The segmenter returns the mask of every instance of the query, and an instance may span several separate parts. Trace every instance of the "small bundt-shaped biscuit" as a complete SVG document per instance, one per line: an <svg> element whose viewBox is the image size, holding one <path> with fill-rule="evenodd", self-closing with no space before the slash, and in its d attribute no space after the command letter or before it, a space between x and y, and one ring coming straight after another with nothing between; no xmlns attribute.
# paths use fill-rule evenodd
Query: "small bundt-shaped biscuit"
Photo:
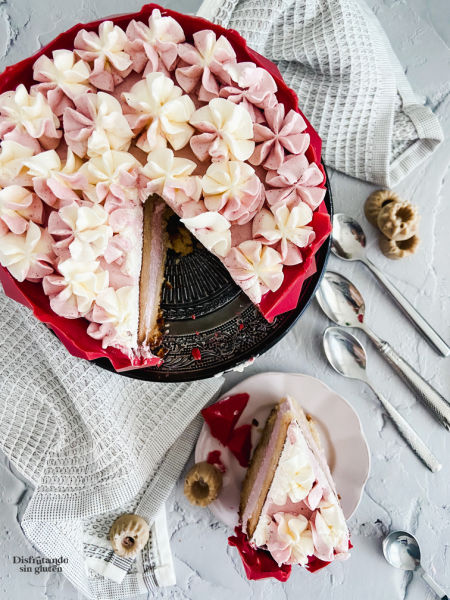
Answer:
<svg viewBox="0 0 450 600"><path fill-rule="evenodd" d="M381 208L378 214L377 221L378 228L384 236L392 240L397 241L407 240L413 237L416 233L418 228L419 218L417 207L406 201L401 201L388 204Z"/></svg>
<svg viewBox="0 0 450 600"><path fill-rule="evenodd" d="M377 227L377 218L381 208L392 203L401 202L401 198L395 193L390 190L376 190L367 198L364 209L366 217L371 224L375 227Z"/></svg>
<svg viewBox="0 0 450 600"><path fill-rule="evenodd" d="M204 507L208 505L216 499L222 487L222 473L216 467L205 461L197 463L191 468L186 477L184 488L184 493L191 504Z"/></svg>
<svg viewBox="0 0 450 600"><path fill-rule="evenodd" d="M397 260L411 255L415 253L419 245L420 239L417 235L414 235L410 238L406 240L392 240L381 234L379 242L379 245L384 255L390 259Z"/></svg>
<svg viewBox="0 0 450 600"><path fill-rule="evenodd" d="M109 533L109 538L114 551L118 555L122 557L134 558L139 551L143 549L149 538L150 530L148 523L141 517L135 514L124 514L114 521Z"/></svg>

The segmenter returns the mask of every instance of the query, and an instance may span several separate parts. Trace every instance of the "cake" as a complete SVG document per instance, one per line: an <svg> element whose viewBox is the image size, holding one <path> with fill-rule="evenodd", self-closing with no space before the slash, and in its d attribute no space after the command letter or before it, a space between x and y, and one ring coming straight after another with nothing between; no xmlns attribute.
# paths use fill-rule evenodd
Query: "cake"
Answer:
<svg viewBox="0 0 450 600"><path fill-rule="evenodd" d="M277 404L269 415L259 442L254 452L242 487L240 507L240 518L242 529L252 547L267 550L279 566L297 564L307 567L317 560L328 563L334 560L347 558L349 550L349 533L334 484L316 428L312 420L307 418L304 412L294 399L287 397Z"/></svg>
<svg viewBox="0 0 450 600"><path fill-rule="evenodd" d="M68 31L66 47L48 45L33 62L30 83L8 87L20 71L6 75L0 98L0 272L5 289L39 307L38 313L80 356L99 356L99 351L87 353L82 331L98 342L107 357L116 349L134 364L154 364L152 351L162 340L160 301L167 244L166 221L173 210L186 228L223 263L234 280L268 319L295 306L305 274L312 272L314 253L329 233L329 218L324 207L324 173L320 161L320 140L298 110L284 83L270 74L256 54L254 62L239 36L199 19L188 17L150 5L133 18L119 17ZM80 320L80 326L72 329L69 320Z"/></svg>

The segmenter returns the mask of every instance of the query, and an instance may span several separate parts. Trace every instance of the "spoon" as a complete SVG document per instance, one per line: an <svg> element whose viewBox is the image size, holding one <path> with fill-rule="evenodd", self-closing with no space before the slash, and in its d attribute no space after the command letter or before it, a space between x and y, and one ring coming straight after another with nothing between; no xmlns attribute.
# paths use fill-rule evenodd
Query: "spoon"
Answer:
<svg viewBox="0 0 450 600"><path fill-rule="evenodd" d="M325 353L330 364L337 372L346 377L363 381L370 387L397 428L400 434L416 454L433 473L440 470L441 466L436 458L413 429L388 400L375 390L368 378L366 372L367 357L364 348L357 338L347 331L337 327L328 327L323 334L323 344Z"/></svg>
<svg viewBox="0 0 450 600"><path fill-rule="evenodd" d="M424 335L429 343L440 353L444 356L450 356L450 348L446 343L424 318L422 317L412 305L382 272L382 271L367 258L365 253L366 239L364 232L359 223L351 217L340 213L334 215L333 220L333 231L332 250L335 255L344 260L351 261L360 261L373 273L395 300L401 309Z"/></svg>
<svg viewBox="0 0 450 600"><path fill-rule="evenodd" d="M354 327L363 330L383 356L409 386L420 401L424 403L434 413L437 419L450 431L450 404L414 369L385 341L380 339L368 326L364 321L365 311L365 305L364 300L358 289L345 277L337 273L328 271L324 276L316 296L318 302L323 311L329 319L338 325L346 327Z"/></svg>
<svg viewBox="0 0 450 600"><path fill-rule="evenodd" d="M442 600L449 600L445 592L424 570L420 562L420 550L418 542L412 534L404 531L392 531L383 541L383 553L388 563L397 568L407 571L417 571L438 596Z"/></svg>

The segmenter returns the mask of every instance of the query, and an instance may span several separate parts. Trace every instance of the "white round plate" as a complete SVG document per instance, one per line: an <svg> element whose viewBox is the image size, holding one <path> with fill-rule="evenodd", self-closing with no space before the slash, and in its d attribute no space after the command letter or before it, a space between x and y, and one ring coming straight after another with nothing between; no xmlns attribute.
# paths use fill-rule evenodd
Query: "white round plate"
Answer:
<svg viewBox="0 0 450 600"><path fill-rule="evenodd" d="M358 416L349 403L321 381L308 375L286 373L270 372L255 375L241 382L226 393L222 398L239 393L247 393L250 397L245 409L237 422L236 427L257 421L258 425L252 428L252 449L255 448L266 420L273 406L282 398L289 395L298 400L306 413L311 415L317 426L332 475L339 493L344 514L347 519L354 513L360 501L362 493L370 471L370 456L368 446ZM208 506L215 516L227 525L233 528L238 524L238 511L241 486L246 472L229 450L210 434L209 427L204 423L196 446L195 455L196 462L205 461L211 451L219 450L221 460L226 467L222 490L218 498Z"/></svg>

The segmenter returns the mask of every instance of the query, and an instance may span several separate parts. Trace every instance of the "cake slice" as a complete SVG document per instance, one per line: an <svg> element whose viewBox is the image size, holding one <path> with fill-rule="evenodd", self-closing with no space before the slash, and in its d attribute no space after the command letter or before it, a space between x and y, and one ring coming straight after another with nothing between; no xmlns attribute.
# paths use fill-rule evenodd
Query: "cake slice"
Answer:
<svg viewBox="0 0 450 600"><path fill-rule="evenodd" d="M268 550L278 564L300 564L305 567L315 557L325 562L348 557L349 543L349 533L330 471L315 427L294 398L286 397L277 404L270 413L246 474L241 493L240 516L243 531L247 536L252 546Z"/></svg>

